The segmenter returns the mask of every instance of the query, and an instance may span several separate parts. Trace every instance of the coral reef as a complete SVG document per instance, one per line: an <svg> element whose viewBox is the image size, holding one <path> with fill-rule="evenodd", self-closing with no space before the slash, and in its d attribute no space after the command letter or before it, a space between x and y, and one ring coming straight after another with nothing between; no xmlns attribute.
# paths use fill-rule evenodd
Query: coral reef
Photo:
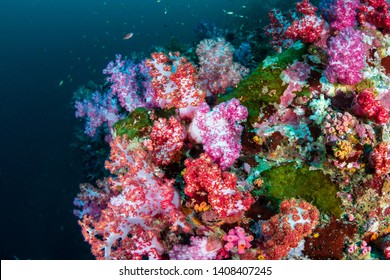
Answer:
<svg viewBox="0 0 390 280"><path fill-rule="evenodd" d="M390 259L390 89L390 6L385 0L322 0L318 8L307 0L302 0L291 10L283 12L276 10L270 12L270 22L265 31L275 52L265 58L263 36L243 28L227 31L205 23L198 26L201 41L186 49L173 41L168 48L178 48L171 52L159 49L148 57L124 58L119 54L104 70L105 82L100 86L81 87L74 95L75 116L81 120L80 139L87 179L74 201L74 211L86 242L90 243L92 254L98 259L243 259Z"/></svg>

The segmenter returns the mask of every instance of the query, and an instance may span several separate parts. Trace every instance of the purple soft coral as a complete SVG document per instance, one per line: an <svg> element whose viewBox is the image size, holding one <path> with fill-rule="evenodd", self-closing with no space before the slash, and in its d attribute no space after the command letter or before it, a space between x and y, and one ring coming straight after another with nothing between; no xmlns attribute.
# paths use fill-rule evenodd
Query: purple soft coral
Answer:
<svg viewBox="0 0 390 280"><path fill-rule="evenodd" d="M115 64L112 60L103 71L104 74L110 75L106 80L112 83L111 87L112 93L117 95L121 105L123 107L130 112L139 107L144 107L145 105L141 97L137 92L139 89L137 82L136 75L135 65L125 60L121 60L121 55L116 55Z"/></svg>
<svg viewBox="0 0 390 280"><path fill-rule="evenodd" d="M152 77L148 74L150 70L144 61L138 64L136 64L129 60L121 60L121 55L116 55L116 61L111 61L103 71L103 73L109 75L106 79L111 83L111 95L117 95L118 99L120 102L121 106L130 112L139 107L153 108L157 107L155 100L156 98L155 93L151 84Z"/></svg>
<svg viewBox="0 0 390 280"><path fill-rule="evenodd" d="M109 93L102 94L97 91L93 93L90 100L86 99L82 101L76 101L75 106L76 110L75 114L77 118L85 117L86 121L85 129L85 133L91 137L95 135L98 128L102 126L105 123L107 123L109 129L120 119L119 110L116 98L111 98Z"/></svg>

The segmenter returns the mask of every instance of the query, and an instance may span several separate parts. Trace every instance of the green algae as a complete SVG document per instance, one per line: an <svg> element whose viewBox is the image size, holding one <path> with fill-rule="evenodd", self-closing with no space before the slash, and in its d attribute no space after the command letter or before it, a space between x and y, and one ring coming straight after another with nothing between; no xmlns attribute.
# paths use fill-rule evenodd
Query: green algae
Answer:
<svg viewBox="0 0 390 280"><path fill-rule="evenodd" d="M176 108L172 107L170 108L161 109L159 108L154 110L154 114L155 113L157 117L161 118L165 118L167 119L172 116L176 116Z"/></svg>
<svg viewBox="0 0 390 280"><path fill-rule="evenodd" d="M262 172L261 177L263 179L264 183L261 189L265 195L269 196L279 201L290 198L302 198L316 206L320 212L331 214L337 217L340 217L342 212L341 207L341 201L337 195L337 185L333 184L329 177L324 174L321 170L309 170L309 166L305 165L296 169L295 163L287 163Z"/></svg>
<svg viewBox="0 0 390 280"><path fill-rule="evenodd" d="M149 117L149 111L144 108L137 108L130 113L123 119L114 124L113 128L114 128L118 136L127 135L130 140L137 137L142 137L149 132L152 125L152 122Z"/></svg>
<svg viewBox="0 0 390 280"><path fill-rule="evenodd" d="M312 94L309 89L308 87L304 87L300 92L296 93L296 96L299 97L306 97L310 98L312 95Z"/></svg>
<svg viewBox="0 0 390 280"><path fill-rule="evenodd" d="M354 87L356 88L356 92L360 93L362 91L366 89L371 89L373 91L376 96L377 94L376 90L374 90L375 88L374 82L368 79L365 79L361 81Z"/></svg>
<svg viewBox="0 0 390 280"><path fill-rule="evenodd" d="M281 96L287 87L287 84L283 85L280 75L285 68L294 62L302 59L302 55L306 52L307 46L296 44L283 52L272 57L267 57L258 67L254 72L240 82L238 86L231 93L224 95L218 97L217 103L222 103L236 97L248 110L249 115L247 120L251 123L256 122L261 109L270 103L279 102Z"/></svg>

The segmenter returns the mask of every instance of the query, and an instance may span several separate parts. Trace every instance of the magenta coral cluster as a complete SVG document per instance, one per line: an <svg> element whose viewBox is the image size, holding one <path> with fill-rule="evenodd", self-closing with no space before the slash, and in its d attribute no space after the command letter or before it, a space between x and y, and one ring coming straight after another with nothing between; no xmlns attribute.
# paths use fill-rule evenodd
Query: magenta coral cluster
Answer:
<svg viewBox="0 0 390 280"><path fill-rule="evenodd" d="M330 4L326 13L327 18L328 16L328 21L330 22L330 26L333 30L340 31L348 27L352 27L356 26L357 22L356 18L357 14L357 9L360 4L360 0L333 0Z"/></svg>
<svg viewBox="0 0 390 280"><path fill-rule="evenodd" d="M245 249L247 249L251 248L251 246L250 242L254 239L252 235L250 235L246 234L244 228L238 226L233 229L228 230L228 234L223 236L223 240L227 242L226 243L223 248L227 251L231 251L236 250L238 254L243 254L245 253Z"/></svg>
<svg viewBox="0 0 390 280"><path fill-rule="evenodd" d="M328 51L329 59L327 67L324 73L326 77L330 82L351 85L355 85L363 79L363 75L362 71L365 66L365 62L367 49L362 39L362 34L360 30L355 30L351 27L347 27L334 37L330 38Z"/></svg>

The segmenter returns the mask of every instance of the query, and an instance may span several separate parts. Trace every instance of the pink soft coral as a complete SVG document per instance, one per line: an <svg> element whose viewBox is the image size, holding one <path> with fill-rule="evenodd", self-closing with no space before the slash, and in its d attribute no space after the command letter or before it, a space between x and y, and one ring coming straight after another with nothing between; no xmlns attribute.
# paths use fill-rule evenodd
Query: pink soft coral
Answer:
<svg viewBox="0 0 390 280"><path fill-rule="evenodd" d="M288 86L284 92L280 99L281 103L280 102L281 106L285 107L289 106L292 102L295 96L294 92L300 92L305 84L311 72L310 66L308 64L298 61L288 66L281 74L281 78L283 82L288 84Z"/></svg>
<svg viewBox="0 0 390 280"><path fill-rule="evenodd" d="M352 29L354 27L348 27L344 29L337 35L329 40L329 47L328 51L329 59L327 67L324 72L324 74L329 81L333 83L338 83L350 85L354 85L358 83L363 79L363 75L362 71L365 66L366 52L367 50L363 40L361 31Z"/></svg>
<svg viewBox="0 0 390 280"><path fill-rule="evenodd" d="M139 93L139 87L137 81L137 65L128 61L122 59L121 55L116 55L116 59L114 63L112 60L103 71L103 73L109 75L106 80L111 83L111 88L110 97L116 95L122 107L126 109L129 113L130 112L139 107L145 107L146 105L143 98Z"/></svg>
<svg viewBox="0 0 390 280"><path fill-rule="evenodd" d="M239 156L242 147L240 138L243 128L239 123L245 120L248 114L246 107L242 106L237 99L231 99L230 101L219 104L210 111L210 107L205 103L202 104L195 113L192 123L190 124L188 132L191 139L198 143L202 143L205 151L216 163L218 163L222 170L229 168Z"/></svg>
<svg viewBox="0 0 390 280"><path fill-rule="evenodd" d="M252 235L250 235L246 234L244 229L241 227L236 226L234 229L230 229L228 233L222 237L227 242L224 247L226 251L231 251L236 250L238 254L243 254L245 253L245 249L249 249L251 246L250 242L254 239Z"/></svg>
<svg viewBox="0 0 390 280"><path fill-rule="evenodd" d="M216 259L217 255L219 251L222 247L222 242L214 238L210 237L211 238L203 237L198 237L192 236L190 239L191 245L174 245L172 249L169 253L169 256L171 260L175 259L180 260L211 260Z"/></svg>
<svg viewBox="0 0 390 280"><path fill-rule="evenodd" d="M182 57L179 53L175 53L168 56L163 53L152 53L152 59L145 60L146 66L150 69L150 74L152 77L152 85L155 92L155 103L161 108L177 108L181 118L191 119L194 111L198 105L204 101L205 93L197 87L196 82L197 84L196 68L188 61L186 57Z"/></svg>
<svg viewBox="0 0 390 280"><path fill-rule="evenodd" d="M129 142L125 136L115 138L110 144L111 148L110 158L106 163L106 167L114 176L108 179L112 193L109 201L99 205L105 208L95 215L86 212L79 223L82 227L82 232L86 241L92 245L92 253L99 259L141 259L145 257L156 259L160 258L165 251L164 247L159 240L161 231L168 228L174 231L181 229L188 232L190 228L186 222L184 214L180 210L180 199L179 194L173 187L174 180L165 179L164 174L156 172L157 168L149 159L148 153L143 147L141 143L135 142ZM87 199L86 195L80 198Z"/></svg>
<svg viewBox="0 0 390 280"><path fill-rule="evenodd" d="M196 50L199 60L200 67L198 72L199 78L198 83L201 89L210 95L213 94L225 93L227 88L236 86L240 81L250 70L236 62L233 62L233 56L234 50L233 46L222 38L219 38L215 40L211 39L207 39L200 42Z"/></svg>

